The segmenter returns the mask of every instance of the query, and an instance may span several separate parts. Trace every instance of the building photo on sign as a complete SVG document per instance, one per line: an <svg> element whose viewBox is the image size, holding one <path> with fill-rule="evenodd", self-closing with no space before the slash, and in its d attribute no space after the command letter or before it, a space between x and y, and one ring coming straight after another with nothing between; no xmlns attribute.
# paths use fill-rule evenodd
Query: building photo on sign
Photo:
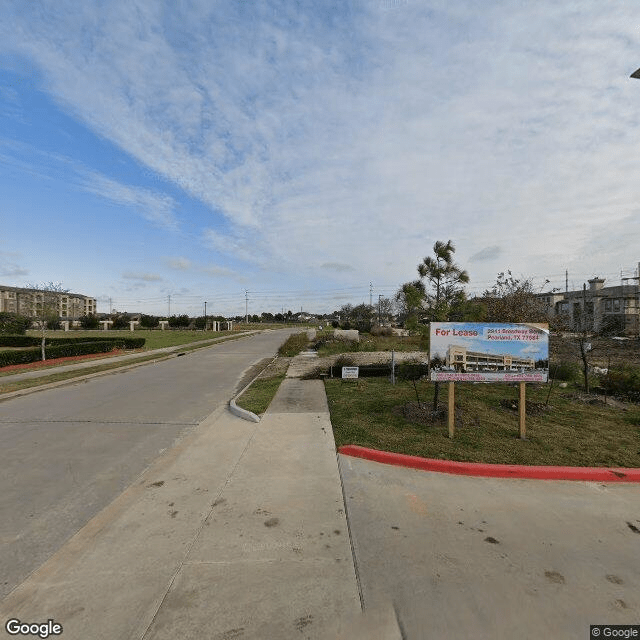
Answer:
<svg viewBox="0 0 640 640"><path fill-rule="evenodd" d="M431 323L430 336L431 381L513 382L548 382L549 332L547 324L528 323L524 324L506 323L465 323L448 322L444 323Z"/></svg>

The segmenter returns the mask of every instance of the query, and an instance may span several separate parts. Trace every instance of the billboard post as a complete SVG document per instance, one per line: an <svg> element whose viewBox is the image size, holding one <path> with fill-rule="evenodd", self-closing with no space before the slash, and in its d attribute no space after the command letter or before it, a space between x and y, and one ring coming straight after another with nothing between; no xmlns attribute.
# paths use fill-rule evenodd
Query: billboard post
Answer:
<svg viewBox="0 0 640 640"><path fill-rule="evenodd" d="M448 391L448 420L449 438L454 438L455 403L455 392L454 388L456 383L450 380Z"/></svg>

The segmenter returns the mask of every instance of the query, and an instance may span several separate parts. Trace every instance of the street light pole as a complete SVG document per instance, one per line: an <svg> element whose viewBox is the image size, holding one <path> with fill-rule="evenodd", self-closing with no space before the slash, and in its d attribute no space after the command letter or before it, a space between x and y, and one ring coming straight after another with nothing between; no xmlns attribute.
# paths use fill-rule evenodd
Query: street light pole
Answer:
<svg viewBox="0 0 640 640"><path fill-rule="evenodd" d="M207 305L207 301L205 301L204 304L204 331L208 330L207 329L207 311L206 309Z"/></svg>

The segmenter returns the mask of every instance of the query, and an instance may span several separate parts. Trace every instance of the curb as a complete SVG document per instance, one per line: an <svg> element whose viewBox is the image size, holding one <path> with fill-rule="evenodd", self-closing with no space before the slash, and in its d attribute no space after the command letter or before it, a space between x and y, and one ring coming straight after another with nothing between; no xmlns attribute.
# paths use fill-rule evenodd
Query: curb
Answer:
<svg viewBox="0 0 640 640"><path fill-rule="evenodd" d="M258 423L261 419L259 416L252 412L237 406L236 402L242 395L269 366L279 357L276 355L269 364L264 367L236 396L229 401L229 409L231 413L245 420Z"/></svg>
<svg viewBox="0 0 640 640"><path fill-rule="evenodd" d="M238 417L248 421L259 423L260 421L260 417L253 413L236 405L236 399L238 396L230 400L229 404L229 408L230 412Z"/></svg>
<svg viewBox="0 0 640 640"><path fill-rule="evenodd" d="M611 468L540 466L473 463L431 459L376 450L354 445L346 445L338 449L339 454L361 458L385 464L407 467L420 470L461 475L486 477L528 479L585 481L598 482L640 482L640 469L632 468Z"/></svg>

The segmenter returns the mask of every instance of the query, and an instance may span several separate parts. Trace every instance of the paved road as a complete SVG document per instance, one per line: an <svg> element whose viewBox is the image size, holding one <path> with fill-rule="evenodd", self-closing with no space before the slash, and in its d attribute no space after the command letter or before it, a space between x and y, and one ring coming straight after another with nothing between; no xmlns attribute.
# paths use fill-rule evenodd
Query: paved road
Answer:
<svg viewBox="0 0 640 640"><path fill-rule="evenodd" d="M290 331L272 331L188 353L184 356L7 401L0 405L0 574L0 597L4 596L52 554L90 519L136 479L162 451L174 445L208 415L231 397L244 371L253 364L275 353Z"/></svg>
<svg viewBox="0 0 640 640"><path fill-rule="evenodd" d="M395 609L406 640L487 639L517 638L523 640L589 638L589 624L639 624L640 616L640 485L463 477L405 469L339 455L345 501L365 610L391 604Z"/></svg>

